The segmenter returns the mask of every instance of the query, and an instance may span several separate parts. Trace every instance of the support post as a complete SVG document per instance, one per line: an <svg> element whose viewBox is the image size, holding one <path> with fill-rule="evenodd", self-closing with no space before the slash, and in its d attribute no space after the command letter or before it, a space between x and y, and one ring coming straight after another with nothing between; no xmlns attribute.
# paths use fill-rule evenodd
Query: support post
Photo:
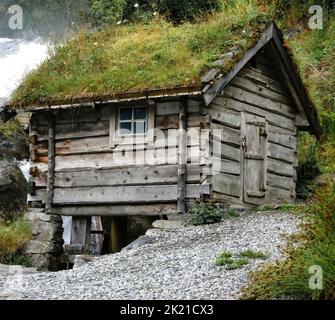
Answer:
<svg viewBox="0 0 335 320"><path fill-rule="evenodd" d="M92 218L91 216L87 217L83 217L73 216L72 218L71 239L71 243L68 247L68 250L70 254L89 254L90 241L91 227L91 222Z"/></svg>
<svg viewBox="0 0 335 320"><path fill-rule="evenodd" d="M123 217L119 216L117 217L112 217L111 225L110 244L110 249L111 253L115 253L121 251L122 248L126 245L127 239L127 217Z"/></svg>
<svg viewBox="0 0 335 320"><path fill-rule="evenodd" d="M186 209L185 201L186 197L186 178L187 156L187 147L186 118L187 102L187 98L181 98L180 103L179 123L178 142L178 170L177 177L178 181L177 192L177 207L178 213L185 213Z"/></svg>
<svg viewBox="0 0 335 320"><path fill-rule="evenodd" d="M48 166L47 187L46 212L51 213L53 201L54 182L55 160L55 120L54 115L51 111L49 114L48 129Z"/></svg>

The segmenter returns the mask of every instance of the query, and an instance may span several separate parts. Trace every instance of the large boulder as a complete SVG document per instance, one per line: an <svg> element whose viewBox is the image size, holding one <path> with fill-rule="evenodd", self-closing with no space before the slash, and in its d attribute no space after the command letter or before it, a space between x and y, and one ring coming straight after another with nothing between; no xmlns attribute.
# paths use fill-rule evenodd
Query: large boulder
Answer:
<svg viewBox="0 0 335 320"><path fill-rule="evenodd" d="M9 163L5 161L0 161L0 221L12 221L17 219L21 214L26 204L27 198L27 182L20 169L15 165Z"/></svg>
<svg viewBox="0 0 335 320"><path fill-rule="evenodd" d="M14 159L19 160L29 159L29 147L28 138L24 130L19 121L12 119L5 123L0 126L0 160L6 160L12 163Z"/></svg>

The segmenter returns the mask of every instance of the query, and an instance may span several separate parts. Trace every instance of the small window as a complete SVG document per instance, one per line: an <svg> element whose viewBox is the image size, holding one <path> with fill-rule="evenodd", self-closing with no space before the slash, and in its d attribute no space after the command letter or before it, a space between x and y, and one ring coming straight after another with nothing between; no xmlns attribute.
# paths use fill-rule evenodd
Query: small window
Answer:
<svg viewBox="0 0 335 320"><path fill-rule="evenodd" d="M118 126L119 136L136 135L145 135L147 132L147 107L122 107L119 109Z"/></svg>

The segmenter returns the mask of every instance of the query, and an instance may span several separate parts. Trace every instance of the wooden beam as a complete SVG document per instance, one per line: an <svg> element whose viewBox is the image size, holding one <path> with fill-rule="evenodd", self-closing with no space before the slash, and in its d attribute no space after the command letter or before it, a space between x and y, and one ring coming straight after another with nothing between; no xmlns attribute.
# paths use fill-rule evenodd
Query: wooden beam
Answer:
<svg viewBox="0 0 335 320"><path fill-rule="evenodd" d="M68 206L53 207L52 212L54 214L66 216L90 216L93 214L96 216L121 216L119 215L128 216L158 216L164 214L168 215L177 213L177 208L176 203L167 203L165 204L161 204L127 205L100 205Z"/></svg>
<svg viewBox="0 0 335 320"><path fill-rule="evenodd" d="M178 184L177 191L177 208L179 213L185 213L186 207L185 208L186 188L186 176L187 154L187 147L186 124L186 120L187 100L181 98L180 103L179 123L178 142L178 167L177 178L178 176L177 183Z"/></svg>
<svg viewBox="0 0 335 320"><path fill-rule="evenodd" d="M110 245L110 251L111 253L115 253L120 252L122 248L126 246L127 238L127 217L123 217L117 216L119 217L113 217L111 223Z"/></svg>
<svg viewBox="0 0 335 320"><path fill-rule="evenodd" d="M51 211L53 202L54 181L55 163L55 119L54 114L50 112L49 114L48 135L48 165L47 186L47 192L46 211L47 213Z"/></svg>

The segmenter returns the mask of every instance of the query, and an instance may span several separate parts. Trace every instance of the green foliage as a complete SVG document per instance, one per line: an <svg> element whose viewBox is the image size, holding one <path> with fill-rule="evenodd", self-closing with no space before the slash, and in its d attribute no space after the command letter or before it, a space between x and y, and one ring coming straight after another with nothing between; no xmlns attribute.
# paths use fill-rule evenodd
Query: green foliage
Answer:
<svg viewBox="0 0 335 320"><path fill-rule="evenodd" d="M230 219L231 218L239 217L239 215L236 209L232 208L229 208L227 211L227 215Z"/></svg>
<svg viewBox="0 0 335 320"><path fill-rule="evenodd" d="M187 222L187 224L193 225L195 226L209 224L220 222L221 220L220 212L218 208L217 208L212 204L208 202L196 202L190 209L188 213L189 213L189 218Z"/></svg>
<svg viewBox="0 0 335 320"><path fill-rule="evenodd" d="M28 262L26 258L22 257L21 252L24 245L32 238L32 234L30 226L26 221L20 219L17 221L6 224L4 223L0 224L0 263L9 264L27 264Z"/></svg>
<svg viewBox="0 0 335 320"><path fill-rule="evenodd" d="M302 227L302 232L298 235L292 237L287 253L287 258L283 261L263 266L260 270L253 273L250 283L243 291L243 299L279 299L283 298L298 299L324 299L335 300L335 188L335 181L329 181L326 185L318 190L314 199L310 201L305 211L306 216L306 220ZM321 266L323 273L323 290L313 290L309 288L309 280L311 276L309 272L309 268L315 265ZM298 241L299 246L295 245Z"/></svg>
<svg viewBox="0 0 335 320"><path fill-rule="evenodd" d="M91 0L90 4L93 22L98 25L111 24L115 23L117 21L131 21L135 22L144 21L148 21L158 14L164 17L170 21L177 24L187 21L194 21L198 16L216 11L221 7L220 0L182 0L178 1L164 0Z"/></svg>
<svg viewBox="0 0 335 320"><path fill-rule="evenodd" d="M235 260L234 259L232 263L228 263L226 266L226 269L229 270L233 270L238 269L249 263L249 260L245 258L239 258Z"/></svg>
<svg viewBox="0 0 335 320"><path fill-rule="evenodd" d="M256 252L251 250L247 250L235 255L234 255L230 252L225 251L223 252L216 258L215 263L218 266L224 266L228 270L232 270L240 268L249 263L250 259L259 259L264 260L269 259L267 255L261 252Z"/></svg>
<svg viewBox="0 0 335 320"><path fill-rule="evenodd" d="M260 35L271 18L267 11L267 7L261 7L246 5L242 7L225 9L195 24L186 23L178 26L174 26L161 19L156 19L147 24L133 24L108 27L96 33L79 33L77 37L63 46L58 46L50 52L50 59L43 63L38 70L32 71L23 81L12 97L12 103L31 103L36 102L42 103L47 98L63 98L67 96L78 96L92 94L111 94L124 91L183 85L198 83L202 74L208 69L210 64L233 46L238 49L237 59L259 39ZM222 67L222 72L226 72L233 66L231 61Z"/></svg>
<svg viewBox="0 0 335 320"><path fill-rule="evenodd" d="M259 251L254 251L249 249L245 251L241 251L243 252L239 253L239 256L246 258L253 259L258 259L265 260L269 258L269 256L264 253Z"/></svg>

